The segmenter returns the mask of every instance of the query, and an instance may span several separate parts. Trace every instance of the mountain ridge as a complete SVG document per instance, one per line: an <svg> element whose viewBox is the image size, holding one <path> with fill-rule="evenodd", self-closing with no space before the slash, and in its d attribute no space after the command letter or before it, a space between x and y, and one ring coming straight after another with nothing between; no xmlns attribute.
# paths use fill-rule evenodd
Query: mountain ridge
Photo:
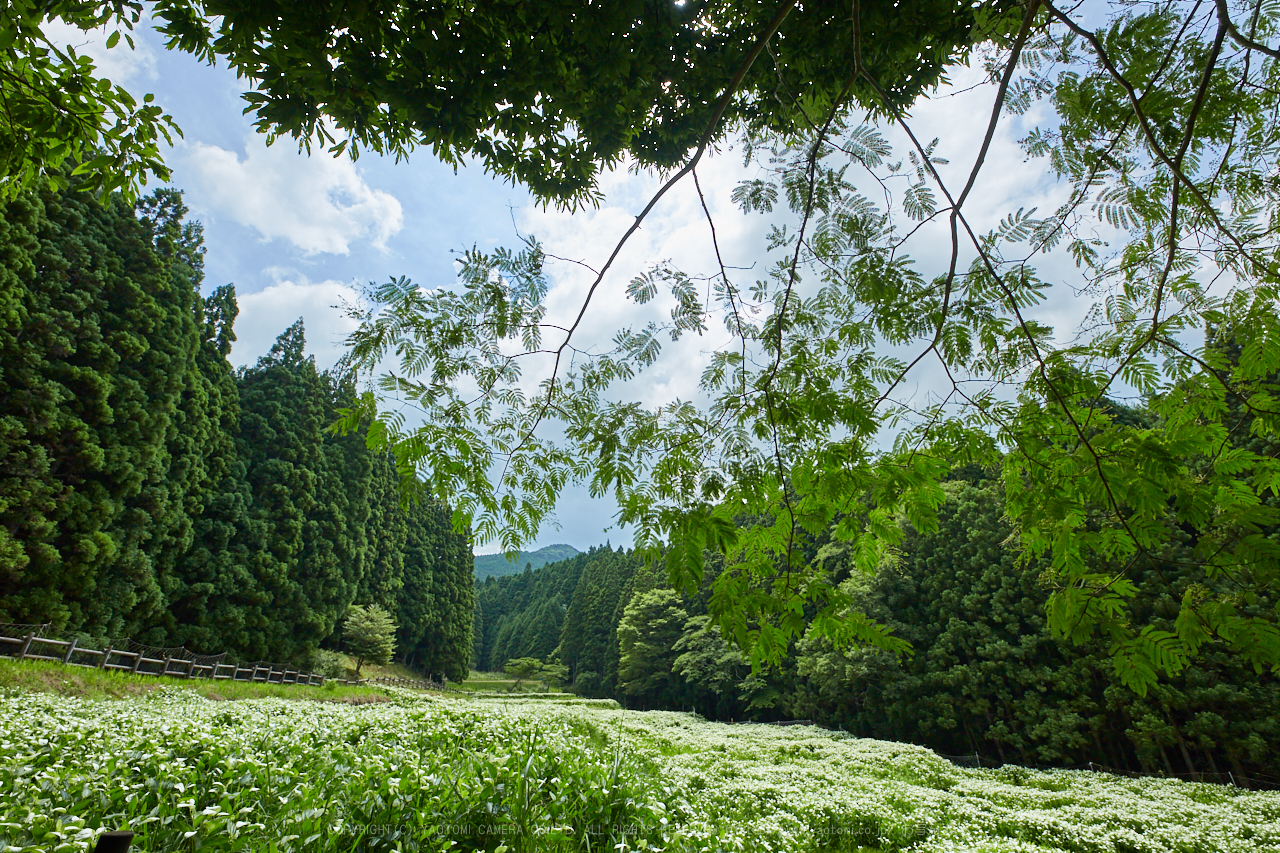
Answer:
<svg viewBox="0 0 1280 853"><path fill-rule="evenodd" d="M476 582L483 581L490 577L501 577L522 573L526 565L531 565L535 569L547 564L574 557L581 552L567 544L555 543L532 552L520 551L515 561L509 561L503 553L474 556L474 570Z"/></svg>

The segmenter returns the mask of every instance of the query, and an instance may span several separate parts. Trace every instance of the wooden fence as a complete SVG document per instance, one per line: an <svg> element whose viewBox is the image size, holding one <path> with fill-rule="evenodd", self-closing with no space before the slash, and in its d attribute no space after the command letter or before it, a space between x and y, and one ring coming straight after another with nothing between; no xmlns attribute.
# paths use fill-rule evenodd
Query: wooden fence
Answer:
<svg viewBox="0 0 1280 853"><path fill-rule="evenodd" d="M18 638L0 635L0 654L20 660L38 660L56 662L71 666L127 672L144 675L283 684L324 685L325 678L317 674L291 668L286 665L264 664L199 663L194 659L174 656L148 657L145 652L108 647L102 650L78 646L78 640L65 641L43 637L34 632ZM366 683L347 681L347 685Z"/></svg>
<svg viewBox="0 0 1280 853"><path fill-rule="evenodd" d="M383 684L426 690L464 692L430 680L418 680L393 677L377 677L370 679L328 679L318 674L291 668L286 665L263 663L243 665L213 661L202 663L192 658L168 655L148 657L146 652L108 647L101 650L80 646L77 640L61 640L43 637L37 632L29 632L20 638L0 634L0 656L21 660L42 660L72 666L178 678L205 678L215 680L320 686L329 681L348 686Z"/></svg>
<svg viewBox="0 0 1280 853"><path fill-rule="evenodd" d="M430 680L419 680L394 677L376 677L358 682L348 682L348 683L371 684L383 684L408 687L416 689L466 694L466 691Z"/></svg>

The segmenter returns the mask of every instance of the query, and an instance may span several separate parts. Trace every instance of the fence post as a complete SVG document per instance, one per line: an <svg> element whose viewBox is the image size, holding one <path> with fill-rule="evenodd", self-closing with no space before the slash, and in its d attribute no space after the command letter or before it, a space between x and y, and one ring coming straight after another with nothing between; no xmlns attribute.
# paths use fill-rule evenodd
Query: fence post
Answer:
<svg viewBox="0 0 1280 853"><path fill-rule="evenodd" d="M109 643L103 653L103 655L98 668L103 669L105 668L108 660L112 652L112 645Z"/></svg>
<svg viewBox="0 0 1280 853"><path fill-rule="evenodd" d="M1228 771L1228 775L1232 783L1233 787L1239 787L1237 784L1231 771Z"/></svg>
<svg viewBox="0 0 1280 853"><path fill-rule="evenodd" d="M28 633L25 638L18 657L19 661L24 659L35 637L35 633Z"/></svg>
<svg viewBox="0 0 1280 853"><path fill-rule="evenodd" d="M73 638L73 639L68 647L66 652L62 661L63 664L68 664L77 646L78 638Z"/></svg>
<svg viewBox="0 0 1280 853"><path fill-rule="evenodd" d="M143 654L141 651L137 651L135 659L135 662L132 668L132 672L136 674L139 672L142 659L143 659Z"/></svg>
<svg viewBox="0 0 1280 853"><path fill-rule="evenodd" d="M981 768L982 766L980 756L976 751L975 753L975 767Z"/></svg>
<svg viewBox="0 0 1280 853"><path fill-rule="evenodd" d="M169 675L169 670L170 664L172 660L171 656L166 655L163 664L163 668L160 675L165 676Z"/></svg>

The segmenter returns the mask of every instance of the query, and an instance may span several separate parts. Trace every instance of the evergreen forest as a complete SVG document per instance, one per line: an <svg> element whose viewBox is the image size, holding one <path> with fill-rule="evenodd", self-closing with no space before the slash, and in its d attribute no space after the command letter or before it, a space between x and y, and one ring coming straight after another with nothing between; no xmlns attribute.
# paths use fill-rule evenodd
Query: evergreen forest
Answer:
<svg viewBox="0 0 1280 853"><path fill-rule="evenodd" d="M396 617L399 657L421 672L463 679L471 656L473 576L469 537L454 532L450 510L436 503L406 501L391 454L369 450L361 433L338 435L329 429L353 391L352 377L319 370L305 350L302 320L283 330L272 349L252 366L234 370L229 360L238 305L232 284L201 294L204 253L201 225L188 221L180 192L163 188L131 205L117 195L98 201L89 193L47 186L18 193L0 212L0 611L0 623L46 624L68 633L254 659L309 663L319 648L338 646L343 616L351 604L378 604Z"/></svg>
<svg viewBox="0 0 1280 853"><path fill-rule="evenodd" d="M865 737L918 743L952 756L980 756L984 762L1063 767L1094 765L1127 772L1280 778L1280 683L1224 650L1213 650L1142 696L1121 683L1102 640L1075 645L1049 635L1042 560L1021 561L1005 511L1003 486L978 468L948 479L938 529L921 533L907 524L902 546L872 577L855 570L847 545L820 537L806 544L807 558L829 570L855 607L912 644L911 654L899 655L874 647L836 649L811 623L778 664L753 670L748 659L722 636L713 617L719 561L708 554L705 582L695 590L673 590L664 573L631 553L604 547L521 575L489 579L477 585L476 663L482 669L499 669L507 659L530 656L557 659L568 667L573 690L588 697L613 697L633 709L692 710L709 719L767 721L803 719ZM1135 607L1158 624L1171 624L1189 584L1192 536L1174 530L1162 560L1137 574L1148 593Z"/></svg>
<svg viewBox="0 0 1280 853"><path fill-rule="evenodd" d="M475 575L478 582L491 576L498 577L520 573L524 566L535 568L572 557L578 553L577 549L565 544L552 544L532 552L520 551L514 560L508 559L506 553L479 555L475 557Z"/></svg>

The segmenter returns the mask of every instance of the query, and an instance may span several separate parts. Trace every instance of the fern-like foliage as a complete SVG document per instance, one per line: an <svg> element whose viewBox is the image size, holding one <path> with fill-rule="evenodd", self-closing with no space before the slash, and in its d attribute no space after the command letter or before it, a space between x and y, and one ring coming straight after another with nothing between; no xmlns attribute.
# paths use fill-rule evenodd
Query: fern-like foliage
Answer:
<svg viewBox="0 0 1280 853"><path fill-rule="evenodd" d="M1227 3L1119 4L1090 19L1048 3L982 14L1016 14L1022 29L990 50L989 78L1009 83L991 138L1000 140L1008 112L1021 116L1023 152L1059 182L1054 209L1028 205L982 220L986 178L1001 165L989 156L965 197L970 172L948 163L955 139L922 140L889 93L860 76L848 87L885 120L856 124L853 109L830 109L787 127L748 124L742 148L753 170L730 196L745 215L768 218L763 247L773 265L738 282L732 263L695 275L664 262L634 274L622 293L649 316L612 336L613 349L582 351L544 316L547 284L540 249L466 255L458 290L422 290L401 279L369 290L348 362L366 373L397 363L350 414L346 426L373 420L369 433L485 539L516 548L547 522L559 492L572 481L613 497L639 548L663 564L677 588L695 588L709 550L725 557L711 605L718 627L761 660L775 658L810 627L840 642L906 651L902 641L851 608L838 583L806 550L820 536L841 544L852 571L873 572L890 562L906 527L928 531L944 496L941 479L962 465L1001 471L1013 547L1046 567L1047 624L1063 643L1103 643L1121 681L1140 693L1211 648L1242 656L1261 670L1280 671L1280 278L1277 68L1265 46L1280 32L1280 9ZM625 384L670 358L659 342L692 333L706 337L696 398L645 406L628 399ZM1174 615L1134 578L1158 574L1174 559L1190 583ZM1083 319L1075 329L1049 326L1077 306ZM534 381L522 372L537 357L549 367Z"/></svg>

